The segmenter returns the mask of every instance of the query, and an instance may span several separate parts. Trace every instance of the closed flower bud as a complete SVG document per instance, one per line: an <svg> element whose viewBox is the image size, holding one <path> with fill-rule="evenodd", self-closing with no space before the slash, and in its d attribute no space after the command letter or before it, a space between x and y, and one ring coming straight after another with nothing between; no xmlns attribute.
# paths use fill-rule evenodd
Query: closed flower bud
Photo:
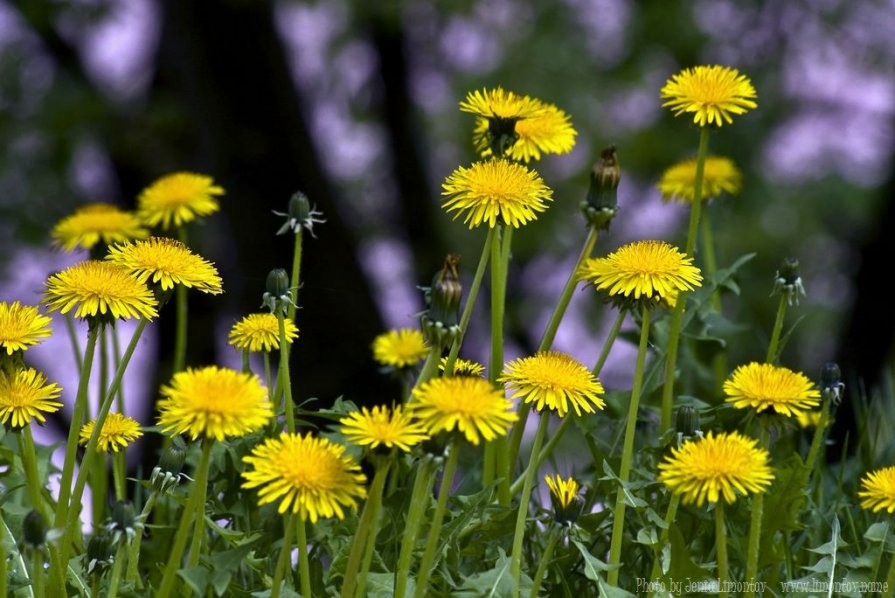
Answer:
<svg viewBox="0 0 895 598"><path fill-rule="evenodd" d="M117 542L126 537L129 541L134 538L138 529L142 529L142 525L136 518L133 504L128 500L118 500L113 506L110 520L106 523L106 529L113 534L113 542Z"/></svg>
<svg viewBox="0 0 895 598"><path fill-rule="evenodd" d="M173 443L163 451L158 464L153 470L150 479L151 485L154 491L164 494L177 485L180 479L180 473L185 462L187 451L180 437L176 437Z"/></svg>
<svg viewBox="0 0 895 598"><path fill-rule="evenodd" d="M581 203L581 208L590 223L600 229L607 229L618 210L617 191L620 179L620 169L615 146L609 146L601 152L601 158L593 167L590 177L590 184L585 201Z"/></svg>
<svg viewBox="0 0 895 598"><path fill-rule="evenodd" d="M795 258L785 258L775 274L772 296L778 293L785 293L789 305L798 305L798 295L805 295L805 290L800 276L799 261Z"/></svg>
<svg viewBox="0 0 895 598"><path fill-rule="evenodd" d="M693 406L686 405L678 408L675 420L675 428L679 437L690 438L696 436L700 430L700 420L698 412Z"/></svg>
<svg viewBox="0 0 895 598"><path fill-rule="evenodd" d="M302 228L306 229L313 237L314 233L313 228L315 224L322 223L326 221L318 218L323 214L312 207L308 198L303 192L299 191L291 196L288 206L288 213L273 211L277 215L287 217L286 223L282 225L277 234L284 234L290 230L296 234L300 233Z"/></svg>
<svg viewBox="0 0 895 598"><path fill-rule="evenodd" d="M280 267L269 272L266 281L266 291L263 296L263 301L262 306L270 309L271 313L275 313L279 310L285 313L287 306L292 304L292 295L289 284L289 278L287 272Z"/></svg>
<svg viewBox="0 0 895 598"><path fill-rule="evenodd" d="M445 260L444 266L433 278L432 286L428 289L427 298L429 309L424 313L422 318L423 330L427 341L433 345L444 346L454 340L459 332L459 309L462 296L462 285L459 278L458 270L459 258L453 255L448 255Z"/></svg>
<svg viewBox="0 0 895 598"><path fill-rule="evenodd" d="M112 551L111 540L105 533L97 533L92 536L88 542L86 551L87 567L87 574L94 573L101 574L103 570L111 564L113 555Z"/></svg>
<svg viewBox="0 0 895 598"><path fill-rule="evenodd" d="M844 390L845 386L841 379L841 371L838 364L830 362L825 365L822 370L820 380L820 389L825 398L829 398L835 405L839 405L842 399L842 394Z"/></svg>
<svg viewBox="0 0 895 598"><path fill-rule="evenodd" d="M46 540L46 524L42 515L36 510L32 510L24 517L23 528L23 533L25 544L32 547L38 547L43 545Z"/></svg>

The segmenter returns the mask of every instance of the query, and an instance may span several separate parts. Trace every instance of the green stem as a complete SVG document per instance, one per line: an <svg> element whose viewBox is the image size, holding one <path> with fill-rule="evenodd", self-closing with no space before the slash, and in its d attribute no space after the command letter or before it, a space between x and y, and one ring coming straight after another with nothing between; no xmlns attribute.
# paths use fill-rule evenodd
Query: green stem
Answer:
<svg viewBox="0 0 895 598"><path fill-rule="evenodd" d="M758 493L753 495L752 499L750 524L747 549L747 557L744 581L749 582L757 582L757 573L763 510L764 493ZM768 428L759 417L760 433L758 448L764 449L768 448ZM746 591L745 596L755 596L754 591Z"/></svg>
<svg viewBox="0 0 895 598"><path fill-rule="evenodd" d="M120 386L124 373L135 350L139 340L149 320L143 317L138 325L122 359L121 365L116 372L111 386L104 396L103 402L100 407L92 433L85 448L67 513L61 546L62 561L63 567L67 567L70 544L75 533L78 529L79 515L78 509L73 507L80 504L92 462L96 455L98 440L111 406L112 399Z"/></svg>
<svg viewBox="0 0 895 598"><path fill-rule="evenodd" d="M306 523L303 516L299 516L299 520L297 526L297 542L299 558L300 583L301 593L302 597L312 597L311 591L310 576L308 557L308 546L306 528Z"/></svg>
<svg viewBox="0 0 895 598"><path fill-rule="evenodd" d="M821 416L815 429L806 462L806 466L810 476L813 474L820 448L828 422L830 407L830 399L825 395L821 410Z"/></svg>
<svg viewBox="0 0 895 598"><path fill-rule="evenodd" d="M285 518L283 543L277 560L270 597L273 598L279 598L281 590L282 583L287 566L287 562L289 562L292 548L292 533L295 523L295 517L292 512Z"/></svg>
<svg viewBox="0 0 895 598"><path fill-rule="evenodd" d="M179 523L159 588L156 594L157 596L168 597L172 595L176 578L176 573L180 566L190 528L196 518L200 516L204 525L204 505L198 502L205 497L205 488L207 484L211 450L213 443L212 439L206 438L202 440L201 455L193 485Z"/></svg>
<svg viewBox="0 0 895 598"><path fill-rule="evenodd" d="M660 562L662 550L668 542L670 526L675 522L676 514L680 501L680 494L672 494L669 503L664 521L666 526L662 531L660 535L659 548L655 558L653 564L649 581L656 581L660 575Z"/></svg>
<svg viewBox="0 0 895 598"><path fill-rule="evenodd" d="M81 371L83 360L79 343L77 337L77 333L71 311L64 316L67 331L71 342L73 354L75 359L77 369Z"/></svg>
<svg viewBox="0 0 895 598"><path fill-rule="evenodd" d="M300 275L302 252L302 228L298 228L297 232L295 232L295 238L293 260L290 280L292 284L290 288L292 291L292 303L288 307L288 316L291 321L296 322L296 307L298 299L298 293L300 286Z"/></svg>
<svg viewBox="0 0 895 598"><path fill-rule="evenodd" d="M24 471L29 498L32 509L36 510L45 516L44 502L41 491L42 487L37 465L34 443L30 425L27 425L16 434L20 455Z"/></svg>
<svg viewBox="0 0 895 598"><path fill-rule="evenodd" d="M381 504L383 488L390 468L390 461L386 461L383 465L377 467L368 495L353 538L351 548L345 569L345 574L341 591L342 598L353 598L358 586L363 594L365 586L365 579L363 585L359 584L361 576L366 577L366 572L357 573L361 564L365 549L370 544L375 544L375 538L377 531L377 519L379 508Z"/></svg>
<svg viewBox="0 0 895 598"><path fill-rule="evenodd" d="M625 310L621 309L613 323L606 340L604 343L599 356L592 371L594 376L599 376L617 337L626 315Z"/></svg>
<svg viewBox="0 0 895 598"><path fill-rule="evenodd" d="M492 251L492 346L489 379L493 384L498 385L497 380L503 370L504 352L504 329L506 292L508 268L512 242L513 227L504 227L498 262L494 260L495 255ZM506 441L501 438L490 444L494 445L494 455L495 475L500 476L498 487L498 503L503 506L510 506L510 484L512 473L512 463L509 459L509 447Z"/></svg>
<svg viewBox="0 0 895 598"><path fill-rule="evenodd" d="M116 371L120 368L122 356L117 326L114 324L108 329L111 336L113 349L114 365ZM121 384L116 395L117 401L117 412L123 415L126 415L125 406L125 402L123 384Z"/></svg>
<svg viewBox="0 0 895 598"><path fill-rule="evenodd" d="M280 341L280 367L279 376L283 382L282 384L285 397L285 403L284 408L287 426L289 433L295 433L294 406L292 395L292 387L289 368L289 346L286 339L284 313L278 308L277 313Z"/></svg>
<svg viewBox="0 0 895 598"><path fill-rule="evenodd" d="M440 545L440 533L446 510L448 500L457 466L460 450L457 442L453 442L448 447L449 452L437 499L436 508L428 534L428 540L420 564L416 583L415 598L424 598L427 594L428 584L432 568L435 563L436 552Z"/></svg>
<svg viewBox="0 0 895 598"><path fill-rule="evenodd" d="M126 500L126 464L125 455L123 449L112 454L113 468L113 479L116 501Z"/></svg>
<svg viewBox="0 0 895 598"><path fill-rule="evenodd" d="M778 347L785 317L786 310L788 302L786 292L780 292L780 300L773 327L765 362L772 365L776 360L778 356Z"/></svg>
<svg viewBox="0 0 895 598"><path fill-rule="evenodd" d="M717 263L712 225L710 215L708 211L702 215L700 225L701 244L702 248L704 266L706 274L711 278L717 271ZM721 304L720 289L716 287L711 296L711 304L714 311L720 314L721 308Z"/></svg>
<svg viewBox="0 0 895 598"><path fill-rule="evenodd" d="M9 553L7 549L6 543L4 538L0 537L0 596L8 596L8 569L7 562L9 557ZM2 515L0 515L0 519L2 519Z"/></svg>
<svg viewBox="0 0 895 598"><path fill-rule="evenodd" d="M186 355L188 322L188 304L187 289L183 284L178 284L175 291L176 311L176 330L173 369L174 374L181 371L185 368ZM185 225L177 228L179 240L185 245L187 245L187 233Z"/></svg>
<svg viewBox="0 0 895 598"><path fill-rule="evenodd" d="M460 322L460 330L451 347L444 371L444 376L450 376L453 371L454 364L456 360L472 315L475 303L490 256L490 250L495 238L495 228L489 228L482 251L464 307Z"/></svg>
<svg viewBox="0 0 895 598"><path fill-rule="evenodd" d="M60 481L60 492L53 527L60 527L64 525L68 514L69 498L71 494L73 473L77 451L80 427L82 426L87 402L87 392L98 335L102 326L101 324L91 324L88 333L88 338L79 378L79 382L67 443L62 475Z"/></svg>
<svg viewBox="0 0 895 598"><path fill-rule="evenodd" d="M557 332L578 282L578 272L583 261L590 257L598 237L599 231L595 226L591 225L583 247L573 268L567 280L539 344L538 352L546 351L550 349L555 338Z"/></svg>
<svg viewBox="0 0 895 598"><path fill-rule="evenodd" d="M891 598L895 592L895 555L892 555L885 584L885 589L883 594L883 598ZM881 553L885 551L885 539L881 548ZM887 524L887 532L884 538L888 539L888 521Z"/></svg>
<svg viewBox="0 0 895 598"><path fill-rule="evenodd" d="M43 551L36 547L31 549L32 555L32 583L33 595L39 598L47 595L45 585L44 558Z"/></svg>
<svg viewBox="0 0 895 598"><path fill-rule="evenodd" d="M126 543L123 541L119 541L112 570L108 593L108 598L116 598L120 583L122 570L126 552Z"/></svg>
<svg viewBox="0 0 895 598"><path fill-rule="evenodd" d="M441 356L441 352L440 347L433 345L428 352L426 359L414 385L406 395L406 399L409 400L412 394L412 390L431 379L437 371Z"/></svg>
<svg viewBox="0 0 895 598"><path fill-rule="evenodd" d="M264 373L266 386L268 390L268 398L272 405L274 404L274 389L272 386L272 380L270 358L270 353L266 350L263 354ZM278 410L278 405L274 407Z"/></svg>
<svg viewBox="0 0 895 598"><path fill-rule="evenodd" d="M526 470L520 503L518 508L512 548L510 573L512 580L512 591L514 598L518 598L520 591L520 584L523 543L530 500L537 471L537 456L546 433L549 417L549 413L542 413L533 443L530 460Z"/></svg>
<svg viewBox="0 0 895 598"><path fill-rule="evenodd" d="M530 593L530 598L537 598L539 590L544 578L554 550L561 536L559 530L553 530L551 534L547 545L545 548L534 577Z"/></svg>
<svg viewBox="0 0 895 598"><path fill-rule="evenodd" d="M89 475L89 482L91 487L92 521L101 521L105 520L105 511L108 498L109 481L106 457L101 458L92 460ZM98 398L97 403L98 407L104 404L106 397L105 393L108 387L109 368L108 343L108 336L110 325L105 325L100 333L97 340L99 352L99 376L97 394ZM85 423L91 419L88 401L88 411L85 415Z"/></svg>
<svg viewBox="0 0 895 598"><path fill-rule="evenodd" d="M434 461L431 457L427 456L422 458L418 467L410 499L406 524L403 531L398 561L394 594L395 598L405 598L407 586L413 553L422 520L429 503L429 499L434 478Z"/></svg>
<svg viewBox="0 0 895 598"><path fill-rule="evenodd" d="M671 420L673 401L676 365L681 329L682 316L686 300L685 293L680 293L672 314L666 358L664 383L661 404L660 435L671 426ZM694 197L691 206L690 218L685 253L693 258L696 241L702 201L702 191L705 160L708 149L709 128L701 127L700 132L694 187Z"/></svg>
<svg viewBox="0 0 895 598"><path fill-rule="evenodd" d="M139 581L137 575L138 571L139 559L143 537L142 530L135 537L129 548L128 557L128 564L125 576L125 581L135 582ZM141 521L145 524L151 513L158 496L157 492L153 490L150 494L142 510L140 517Z"/></svg>
<svg viewBox="0 0 895 598"><path fill-rule="evenodd" d="M726 598L727 592L723 590L727 581L729 580L728 571L727 540L724 512L724 504L723 499L715 503L715 522L716 544L716 550L718 565L718 571L719 581L722 585L722 591L718 592L721 598ZM747 583L749 578L747 576Z"/></svg>
<svg viewBox="0 0 895 598"><path fill-rule="evenodd" d="M242 371L244 373L251 373L250 358L249 360L250 353L248 349L243 349L241 353L241 357Z"/></svg>
<svg viewBox="0 0 895 598"><path fill-rule="evenodd" d="M378 531L380 513L382 508L382 497L381 494L376 504L376 509L372 517L373 527L368 536L365 548L360 572L357 577L355 597L362 598L367 595L367 579L376 545L376 538Z"/></svg>
<svg viewBox="0 0 895 598"><path fill-rule="evenodd" d="M610 550L609 565L620 565L620 560L624 529L624 521L626 506L624 500L626 491L623 484L629 480L632 461L636 426L639 404L641 396L645 361L648 345L650 322L650 313L648 308L644 307L642 321L640 340L633 382L632 393L626 425L622 457L619 474L620 483L613 512L613 523ZM608 572L607 581L609 585L616 586L618 582L619 569L615 568Z"/></svg>

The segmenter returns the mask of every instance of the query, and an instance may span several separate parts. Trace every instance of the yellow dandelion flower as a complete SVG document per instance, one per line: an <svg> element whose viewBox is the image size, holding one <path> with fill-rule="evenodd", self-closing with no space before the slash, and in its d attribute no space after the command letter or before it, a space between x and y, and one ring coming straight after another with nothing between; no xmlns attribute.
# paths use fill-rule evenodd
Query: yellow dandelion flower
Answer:
<svg viewBox="0 0 895 598"><path fill-rule="evenodd" d="M656 301L667 301L669 297L676 297L679 292L692 290L701 285L702 278L699 269L693 265L693 259L680 252L676 247L662 241L638 241L626 245L605 257L588 259L582 265L579 271L579 279L592 282L598 290L605 291L611 296Z"/></svg>
<svg viewBox="0 0 895 598"><path fill-rule="evenodd" d="M161 393L164 398L158 404L160 413L157 424L169 435L188 434L192 440L203 436L221 441L228 437L242 436L261 429L272 417L272 407L267 398L267 390L263 388L257 376L215 366L210 366L199 369L188 368L186 371L175 373L170 385L162 386Z"/></svg>
<svg viewBox="0 0 895 598"><path fill-rule="evenodd" d="M161 237L152 237L147 240L121 244L110 247L106 259L124 267L134 274L143 283L149 282L160 285L162 290L172 289L178 284L210 294L222 294L222 282L214 265L203 258L191 252L187 246L177 240Z"/></svg>
<svg viewBox="0 0 895 598"><path fill-rule="evenodd" d="M253 468L241 474L247 481L241 486L248 489L259 488L259 506L280 500L278 510L280 514L290 511L314 523L320 518L344 518L343 507L356 508L358 501L366 496L365 479L358 464L348 455L344 455L345 447L331 442L324 438L315 438L309 433L305 436L283 432L278 438L270 438L254 448L243 460Z"/></svg>
<svg viewBox="0 0 895 598"><path fill-rule="evenodd" d="M80 207L71 215L59 221L53 229L50 236L69 253L79 248L91 249L101 241L104 245L149 237L149 232L143 226L135 214L120 209L113 204L97 202Z"/></svg>
<svg viewBox="0 0 895 598"><path fill-rule="evenodd" d="M755 100L757 94L749 78L732 68L716 65L712 66L699 66L689 69L685 69L668 80L661 91L661 98L667 100L662 106L671 109L676 117L685 113L693 113L693 122L700 126L715 124L720 127L725 123L732 123L731 114L739 115L757 107Z"/></svg>
<svg viewBox="0 0 895 598"><path fill-rule="evenodd" d="M485 89L468 93L464 101L460 102L461 111L474 114L487 119L524 119L537 115L542 111L542 107L538 101L526 96L522 96L506 90L500 87L491 90Z"/></svg>
<svg viewBox="0 0 895 598"><path fill-rule="evenodd" d="M534 403L537 410L542 411L545 407L556 412L562 418L569 410L570 403L576 414L580 416L582 412L593 413L595 407L602 410L606 404L600 397L604 392L602 385L589 369L569 355L558 351L540 352L532 357L521 358L506 364L503 372L497 380L507 383L513 398L521 398L527 403Z"/></svg>
<svg viewBox="0 0 895 598"><path fill-rule="evenodd" d="M486 368L481 364L473 361L457 358L455 361L452 373L452 376L483 376ZM439 371L444 372L448 357L442 357L439 363Z"/></svg>
<svg viewBox="0 0 895 598"><path fill-rule="evenodd" d="M822 416L822 411L818 410L811 411L800 411L795 417L800 428L804 429L811 428L815 428L820 424Z"/></svg>
<svg viewBox="0 0 895 598"><path fill-rule="evenodd" d="M441 431L450 432L456 428L470 442L477 446L482 436L487 442L506 434L506 427L517 419L517 415L512 411L512 402L507 399L500 390L496 389L487 381L482 378L463 376L459 377L435 378L413 389L413 401L407 406L411 413L417 417L430 434L434 435Z"/></svg>
<svg viewBox="0 0 895 598"><path fill-rule="evenodd" d="M390 449L396 447L407 453L416 445L428 438L426 431L419 423L413 422L410 416L399 405L392 410L382 406L376 406L371 410L365 407L358 412L353 412L339 421L342 425L341 431L350 442L371 449L383 448Z"/></svg>
<svg viewBox="0 0 895 598"><path fill-rule="evenodd" d="M248 315L234 325L229 332L229 344L239 350L247 350L253 352L279 350L279 325L277 316L268 312ZM284 326L287 343L291 344L298 336L299 331L290 318L284 318Z"/></svg>
<svg viewBox="0 0 895 598"><path fill-rule="evenodd" d="M425 359L429 352L429 348L422 333L418 329L404 328L397 330L391 330L376 337L372 345L373 357L379 363L387 367L403 368L413 366Z"/></svg>
<svg viewBox="0 0 895 598"><path fill-rule="evenodd" d="M537 102L541 108L537 115L518 120L513 127L518 140L509 148L506 156L517 161L528 162L533 159L538 161L543 154L567 154L574 146L577 133L572 125L570 117L562 110L551 104ZM474 145L483 158L490 158L493 154L490 144L491 121L484 117L477 117L473 136Z"/></svg>
<svg viewBox="0 0 895 598"><path fill-rule="evenodd" d="M739 192L741 185L741 173L730 158L715 156L708 156L705 160L701 195L703 201L719 196L723 192L730 194L735 194ZM695 194L696 158L691 158L673 165L664 172L657 186L662 193L663 201L677 200L686 203L692 203Z"/></svg>
<svg viewBox="0 0 895 598"><path fill-rule="evenodd" d="M16 301L12 303L0 302L0 350L5 349L8 355L12 355L16 351L23 351L36 344L44 338L51 336L51 329L47 326L51 321L50 317L40 314L38 308L33 306L26 306Z"/></svg>
<svg viewBox="0 0 895 598"><path fill-rule="evenodd" d="M553 476L547 475L545 479L550 491L552 499L558 510L566 511L578 501L581 487L575 479L571 477L564 481L558 473Z"/></svg>
<svg viewBox="0 0 895 598"><path fill-rule="evenodd" d="M50 311L58 310L64 315L77 305L74 316L80 318L110 314L115 318L128 319L141 317L152 318L157 315L155 298L148 288L126 269L118 265L103 261L91 260L76 264L61 272L53 275L48 279L44 302Z"/></svg>
<svg viewBox="0 0 895 598"><path fill-rule="evenodd" d="M895 467L889 466L866 474L861 481L861 490L857 493L860 500L860 507L877 512L884 509L890 514L895 512Z"/></svg>
<svg viewBox="0 0 895 598"><path fill-rule="evenodd" d="M119 413L112 412L108 414L98 437L96 448L97 452L117 452L121 449L125 448L143 435L140 424L135 420ZM79 443L85 446L87 445L96 425L96 418L82 426L79 435Z"/></svg>
<svg viewBox="0 0 895 598"><path fill-rule="evenodd" d="M547 209L546 202L552 201L552 192L537 173L520 164L503 159L475 163L469 168L458 167L444 182L442 195L448 197L442 205L448 212L456 211L454 219L465 213L464 222L471 229L487 222L490 227L496 226L499 217L506 225L517 228L537 218L536 214Z"/></svg>
<svg viewBox="0 0 895 598"><path fill-rule="evenodd" d="M32 368L10 372L0 371L0 423L15 428L22 428L30 423L32 418L36 418L38 422L42 424L46 421L42 412L51 413L58 411L63 405L57 401L62 389L58 384L53 383L47 384L47 379L42 373Z"/></svg>
<svg viewBox="0 0 895 598"><path fill-rule="evenodd" d="M216 196L224 195L224 189L214 184L212 177L188 172L179 172L162 177L141 192L138 198L138 215L148 226L157 227L167 230L192 221L198 217L203 217L217 212L220 208Z"/></svg>
<svg viewBox="0 0 895 598"><path fill-rule="evenodd" d="M818 406L821 400L820 392L804 374L779 366L763 363L754 362L737 368L723 386L723 390L727 396L727 401L737 408L754 408L758 414L770 408L776 413L787 417L798 416L801 412L810 410Z"/></svg>
<svg viewBox="0 0 895 598"><path fill-rule="evenodd" d="M700 507L707 501L715 504L722 495L726 503L731 504L736 500L737 492L742 495L765 492L774 478L769 462L769 453L764 449L758 448L755 440L735 432L715 435L710 431L704 438L686 441L680 448L673 447L671 455L658 465L660 479L672 493L681 495L684 504L693 503Z"/></svg>

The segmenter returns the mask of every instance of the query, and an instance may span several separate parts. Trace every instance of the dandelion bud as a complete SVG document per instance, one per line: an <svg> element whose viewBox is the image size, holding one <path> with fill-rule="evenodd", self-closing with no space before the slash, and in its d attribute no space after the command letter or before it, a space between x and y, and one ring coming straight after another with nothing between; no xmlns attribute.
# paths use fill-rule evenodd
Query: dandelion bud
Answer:
<svg viewBox="0 0 895 598"><path fill-rule="evenodd" d="M25 544L32 547L38 547L44 544L46 540L46 524L44 519L40 512L36 510L32 510L24 517L23 528L23 533Z"/></svg>
<svg viewBox="0 0 895 598"><path fill-rule="evenodd" d="M620 170L615 146L609 146L601 152L600 160L593 167L590 177L590 185L585 201L581 203L581 208L590 223L600 229L607 229L618 210L617 199L617 190L620 179Z"/></svg>
<svg viewBox="0 0 895 598"><path fill-rule="evenodd" d="M691 438L698 435L700 428L700 420L698 412L694 407L687 405L678 408L675 419L675 429L680 438Z"/></svg>
<svg viewBox="0 0 895 598"><path fill-rule="evenodd" d="M798 298L799 294L804 296L805 292L800 275L799 262L796 258L785 258L775 275L774 284L771 296L778 293L785 293L789 305L798 305Z"/></svg>
<svg viewBox="0 0 895 598"><path fill-rule="evenodd" d="M113 505L111 518L105 525L107 531L111 532L115 543L119 542L121 539L126 538L130 541L134 538L138 529L142 529L142 525L135 515L133 504L128 500L119 500Z"/></svg>
<svg viewBox="0 0 895 598"><path fill-rule="evenodd" d="M571 477L564 481L559 474L552 476L545 476L545 480L548 486L555 519L559 524L573 525L582 510L583 502L579 494L582 487Z"/></svg>
<svg viewBox="0 0 895 598"><path fill-rule="evenodd" d="M433 345L444 346L455 339L459 331L459 309L462 296L462 286L458 272L459 257L452 255L448 255L445 260L444 266L435 276L427 294L427 300L429 308L422 318L423 329L428 342Z"/></svg>
<svg viewBox="0 0 895 598"><path fill-rule="evenodd" d="M325 221L316 217L322 216L322 212L318 211L312 207L308 198L303 192L297 191L291 197L289 201L287 213L274 211L274 214L286 217L286 221L277 232L278 235L284 234L290 230L296 234L300 233L303 227L314 237L314 224L325 223Z"/></svg>
<svg viewBox="0 0 895 598"><path fill-rule="evenodd" d="M292 304L292 296L289 284L289 277L285 270L280 267L269 272L266 281L266 291L263 296L263 301L262 306L267 307L274 313L281 309L285 314L287 305Z"/></svg>
<svg viewBox="0 0 895 598"><path fill-rule="evenodd" d="M109 566L112 561L112 549L110 539L105 533L100 533L92 535L86 548L87 570L87 574L94 573L101 574L103 569Z"/></svg>
<svg viewBox="0 0 895 598"><path fill-rule="evenodd" d="M825 398L829 398L837 406L842 400L842 396L845 386L841 379L841 371L838 364L832 362L825 364L822 370L820 380L820 389Z"/></svg>
<svg viewBox="0 0 895 598"><path fill-rule="evenodd" d="M150 482L153 490L162 494L166 493L178 483L180 478L180 473L185 462L187 450L181 439L178 436L171 445L163 451L158 464L153 470L150 478Z"/></svg>

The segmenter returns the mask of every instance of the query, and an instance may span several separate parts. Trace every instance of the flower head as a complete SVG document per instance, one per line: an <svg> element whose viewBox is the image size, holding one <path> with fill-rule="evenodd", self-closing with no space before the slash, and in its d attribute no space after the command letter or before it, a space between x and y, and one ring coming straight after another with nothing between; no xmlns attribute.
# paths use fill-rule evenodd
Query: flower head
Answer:
<svg viewBox="0 0 895 598"><path fill-rule="evenodd" d="M108 414L98 437L96 448L97 452L118 452L120 448L125 448L143 435L140 424L135 420L119 413L112 412ZM82 426L79 435L79 444L87 446L96 424L96 418Z"/></svg>
<svg viewBox="0 0 895 598"><path fill-rule="evenodd" d="M692 290L700 285L702 280L699 269L693 265L693 259L680 252L676 247L662 241L638 241L626 245L605 257L588 259L582 265L579 272L579 278L593 283L598 290L606 291L611 297L646 301L652 303L659 301L668 302L669 298L676 297L679 292Z"/></svg>
<svg viewBox="0 0 895 598"><path fill-rule="evenodd" d="M543 110L540 102L527 96L522 96L506 90L500 87L490 90L486 89L469 92L464 101L460 102L461 111L474 114L485 119L510 119L515 120L529 118L537 115Z"/></svg>
<svg viewBox="0 0 895 598"><path fill-rule="evenodd" d="M737 408L754 408L758 414L771 408L775 413L788 417L797 416L804 411L808 411L820 405L820 392L804 374L786 368L765 363L753 362L737 368L723 386L728 402Z"/></svg>
<svg viewBox="0 0 895 598"><path fill-rule="evenodd" d="M181 242L173 239L160 237L152 237L147 240L134 243L129 242L111 247L106 259L124 267L134 274L141 282L149 282L160 285L162 290L172 289L177 284L211 294L222 294L222 282L214 265L192 252Z"/></svg>
<svg viewBox="0 0 895 598"><path fill-rule="evenodd" d="M534 100L540 108L535 115L523 118L515 122L514 132L517 139L509 148L505 155L513 160L527 162L540 159L542 154L566 154L574 147L577 133L573 127L570 118L565 112L553 105ZM494 156L491 146L491 134L492 128L488 118L481 116L476 119L473 137L474 145L484 159Z"/></svg>
<svg viewBox="0 0 895 598"><path fill-rule="evenodd" d="M456 358L451 376L483 376L485 371L483 364L460 358ZM443 372L447 363L448 357L442 357L439 363L439 371Z"/></svg>
<svg viewBox="0 0 895 598"><path fill-rule="evenodd" d="M247 350L253 352L279 350L279 325L277 316L266 312L248 315L234 325L229 332L229 344L240 350ZM298 329L290 318L284 318L284 326L287 343L291 344L294 339L298 337Z"/></svg>
<svg viewBox="0 0 895 598"><path fill-rule="evenodd" d="M44 300L50 311L58 310L64 315L77 305L74 316L80 318L109 314L115 318L127 319L141 317L152 318L157 315L155 299L149 289L126 269L118 265L103 261L90 260L76 264L61 272L53 275L47 281L47 289Z"/></svg>
<svg viewBox="0 0 895 598"><path fill-rule="evenodd" d="M62 404L56 400L59 396L62 389L56 383L47 384L47 379L43 374L32 368L10 372L0 371L0 423L15 428L22 428L31 423L31 419L36 418L41 425L46 421L42 412L53 413L61 408Z"/></svg>
<svg viewBox="0 0 895 598"><path fill-rule="evenodd" d="M389 449L396 447L403 451L408 452L417 444L428 438L426 431L419 423L414 422L400 405L391 410L382 406L376 406L371 410L365 407L339 420L342 425L341 431L352 443L372 449L382 448Z"/></svg>
<svg viewBox="0 0 895 598"><path fill-rule="evenodd" d="M100 242L106 245L136 239L146 238L149 234L135 214L122 210L112 204L98 202L88 204L77 209L75 213L59 221L50 233L54 241L70 252L79 248L90 249Z"/></svg>
<svg viewBox="0 0 895 598"><path fill-rule="evenodd" d="M735 501L737 493L743 494L764 492L774 478L769 462L769 453L764 449L758 448L755 440L735 432L715 435L710 431L701 439L687 441L679 448L671 447L672 454L659 464L659 481L663 482L673 494L682 495L682 500L686 504L695 502L697 506L702 506L706 500L714 504L723 496L726 503L731 504Z"/></svg>
<svg viewBox="0 0 895 598"><path fill-rule="evenodd" d="M36 344L44 338L51 336L51 331L48 325L51 321L50 317L40 314L38 307L23 305L16 301L12 303L0 302L0 351L5 349L8 355L12 355L16 351L23 351Z"/></svg>
<svg viewBox="0 0 895 598"><path fill-rule="evenodd" d="M423 335L419 330L407 328L396 330L391 330L376 337L372 345L374 359L379 363L385 366L399 368L411 367L425 359L429 351Z"/></svg>
<svg viewBox="0 0 895 598"><path fill-rule="evenodd" d="M741 174L731 159L717 156L709 156L705 158L701 196L703 201L716 197L722 193L736 194L741 189ZM663 201L677 200L687 203L692 203L695 193L696 159L691 158L673 165L664 172L657 186L662 193Z"/></svg>
<svg viewBox="0 0 895 598"><path fill-rule="evenodd" d="M676 116L686 113L693 113L693 122L701 126L715 124L720 127L725 123L732 123L731 114L739 115L757 107L755 100L757 94L749 78L730 67L715 66L699 66L689 69L685 69L668 80L661 91L661 98L667 100L662 106L670 108Z"/></svg>
<svg viewBox="0 0 895 598"><path fill-rule="evenodd" d="M579 495L581 487L575 479L571 477L564 481L558 473L553 476L548 475L544 477L550 491L551 500L557 520L561 522L572 522L576 519L581 506L581 499Z"/></svg>
<svg viewBox="0 0 895 598"><path fill-rule="evenodd" d="M512 403L497 389L484 379L475 377L449 377L434 379L420 385L413 392L413 400L407 407L421 422L432 436L442 431L450 432L456 428L470 442L477 446L482 436L487 442L506 434L506 427L517 419L517 415L511 411Z"/></svg>
<svg viewBox="0 0 895 598"><path fill-rule="evenodd" d="M464 222L471 229L487 222L490 227L495 227L499 217L506 225L518 228L536 218L536 213L547 210L546 202L552 201L552 192L537 173L519 164L502 159L474 163L470 168L459 167L444 181L442 195L447 198L443 204L448 212L456 211L455 219L465 213Z"/></svg>
<svg viewBox="0 0 895 598"><path fill-rule="evenodd" d="M508 363L498 380L507 383L514 398L521 398L527 403L535 403L535 408L540 412L546 407L557 412L560 417L565 416L571 406L577 415L594 412L594 406L601 410L605 405L604 401L599 397L605 392L601 384L588 368L567 354L555 351L547 351Z"/></svg>
<svg viewBox="0 0 895 598"><path fill-rule="evenodd" d="M209 215L219 210L219 203L215 196L224 195L224 189L214 184L212 177L186 172L179 172L162 177L141 192L138 198L138 215L148 226L159 227L165 230L190 222L197 218Z"/></svg>
<svg viewBox="0 0 895 598"><path fill-rule="evenodd" d="M161 388L162 399L158 404L160 413L157 424L169 435L188 434L192 440L203 436L221 441L228 437L242 436L258 430L272 418L272 407L267 398L267 390L262 387L257 376L214 366L209 366L199 369L190 368L175 374L170 384Z"/></svg>
<svg viewBox="0 0 895 598"><path fill-rule="evenodd" d="M344 455L345 447L331 442L324 438L314 438L309 433L305 436L284 432L277 438L269 438L252 450L251 454L242 459L253 468L241 474L246 480L242 488L259 488L259 506L280 500L278 513L290 511L314 522L321 517L344 517L343 507L356 507L358 500L366 496L365 479L359 467L351 457Z"/></svg>
<svg viewBox="0 0 895 598"><path fill-rule="evenodd" d="M890 514L895 512L895 465L876 470L865 475L861 480L861 489L858 493L861 508L877 512L884 509Z"/></svg>

